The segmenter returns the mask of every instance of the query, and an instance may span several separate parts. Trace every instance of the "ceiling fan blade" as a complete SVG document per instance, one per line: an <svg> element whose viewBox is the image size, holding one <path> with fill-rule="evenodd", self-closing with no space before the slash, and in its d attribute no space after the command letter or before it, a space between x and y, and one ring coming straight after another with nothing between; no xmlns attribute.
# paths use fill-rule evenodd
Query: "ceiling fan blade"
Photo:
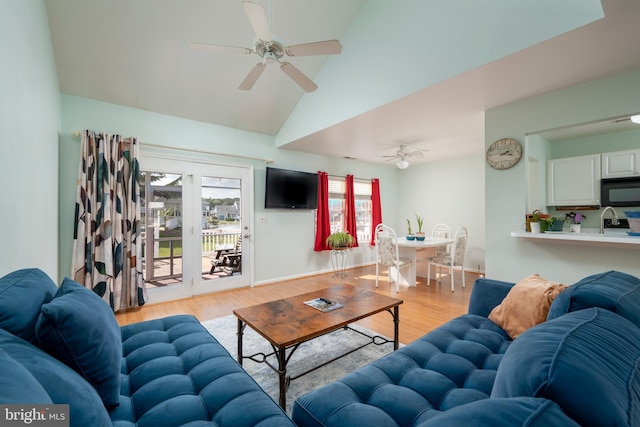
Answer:
<svg viewBox="0 0 640 427"><path fill-rule="evenodd" d="M272 38L266 13L262 6L251 1L241 1L246 14L258 38L264 42L271 42Z"/></svg>
<svg viewBox="0 0 640 427"><path fill-rule="evenodd" d="M305 75L298 69L294 66L288 62L281 62L280 68L293 80L301 87L307 92L312 92L316 90L318 86Z"/></svg>
<svg viewBox="0 0 640 427"><path fill-rule="evenodd" d="M231 53L250 54L254 53L252 49L247 48L231 46L217 45L206 44L196 43L191 43L190 46L191 49L196 50L208 51L224 53Z"/></svg>
<svg viewBox="0 0 640 427"><path fill-rule="evenodd" d="M339 41L334 39L335 40L329 40L290 46L285 48L285 53L289 56L304 56L321 55L340 54L342 50L342 47Z"/></svg>
<svg viewBox="0 0 640 427"><path fill-rule="evenodd" d="M423 157L424 155L423 151L414 151L412 152L405 153L409 156L412 157Z"/></svg>
<svg viewBox="0 0 640 427"><path fill-rule="evenodd" d="M239 90L249 90L251 89L266 67L267 64L263 62L258 62L254 67L248 74L239 86Z"/></svg>

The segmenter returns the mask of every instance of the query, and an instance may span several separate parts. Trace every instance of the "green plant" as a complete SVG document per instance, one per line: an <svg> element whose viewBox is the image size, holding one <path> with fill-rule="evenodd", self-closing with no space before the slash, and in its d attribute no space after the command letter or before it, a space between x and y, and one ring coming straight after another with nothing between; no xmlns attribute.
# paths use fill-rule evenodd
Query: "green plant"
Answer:
<svg viewBox="0 0 640 427"><path fill-rule="evenodd" d="M329 235L326 240L326 244L333 249L350 247L355 241L354 237L347 232L336 232Z"/></svg>
<svg viewBox="0 0 640 427"><path fill-rule="evenodd" d="M553 224L555 221L557 219L551 216L550 217L544 218L540 218L539 220L540 224L541 232L543 232L553 227Z"/></svg>
<svg viewBox="0 0 640 427"><path fill-rule="evenodd" d="M406 219L407 223L408 234L411 235L412 233L411 223L409 219Z"/></svg>
<svg viewBox="0 0 640 427"><path fill-rule="evenodd" d="M423 222L423 218L415 214L416 219L418 227L418 233L422 233Z"/></svg>

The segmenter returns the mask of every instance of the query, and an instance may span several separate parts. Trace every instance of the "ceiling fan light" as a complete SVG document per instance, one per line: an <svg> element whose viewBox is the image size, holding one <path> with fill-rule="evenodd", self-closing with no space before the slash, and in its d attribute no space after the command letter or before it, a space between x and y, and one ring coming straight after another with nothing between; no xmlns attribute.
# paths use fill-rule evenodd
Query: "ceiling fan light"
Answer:
<svg viewBox="0 0 640 427"><path fill-rule="evenodd" d="M630 117L630 119L633 123L640 124L640 113L639 115L635 115Z"/></svg>
<svg viewBox="0 0 640 427"><path fill-rule="evenodd" d="M397 162L397 167L400 169L404 169L408 168L409 164L409 163L407 160L403 159Z"/></svg>

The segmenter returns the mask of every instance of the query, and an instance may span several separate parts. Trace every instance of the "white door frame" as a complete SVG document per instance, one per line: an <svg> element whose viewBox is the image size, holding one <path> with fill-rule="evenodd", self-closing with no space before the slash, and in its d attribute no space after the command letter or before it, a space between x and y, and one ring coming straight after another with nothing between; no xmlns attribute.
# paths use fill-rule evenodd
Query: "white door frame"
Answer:
<svg viewBox="0 0 640 427"><path fill-rule="evenodd" d="M252 165L232 165L172 156L142 153L140 160L140 171L175 173L182 175L183 189L182 217L183 221L182 245L183 255L183 267L182 283L173 285L148 289L149 303L155 303L190 297L196 295L249 286L254 286L253 236L253 180L254 170ZM201 195L201 179L202 175L232 177L241 179L242 185L241 205L242 261L242 274L215 280L202 281L202 258L200 250L202 232L200 207Z"/></svg>

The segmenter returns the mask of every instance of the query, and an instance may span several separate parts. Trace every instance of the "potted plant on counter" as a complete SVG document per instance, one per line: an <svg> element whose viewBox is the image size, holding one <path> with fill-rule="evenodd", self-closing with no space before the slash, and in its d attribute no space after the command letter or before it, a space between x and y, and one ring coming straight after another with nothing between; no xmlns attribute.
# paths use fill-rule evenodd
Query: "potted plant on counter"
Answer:
<svg viewBox="0 0 640 427"><path fill-rule="evenodd" d="M571 212L565 215L565 221L569 223L571 232L575 232L579 233L581 230L581 224L584 219L586 219L586 216L578 212L578 213Z"/></svg>
<svg viewBox="0 0 640 427"><path fill-rule="evenodd" d="M552 225L555 220L550 214L544 214L539 210L535 210L530 214L526 214L526 231L535 233L542 232L546 231L546 230L551 223Z"/></svg>
<svg viewBox="0 0 640 427"><path fill-rule="evenodd" d="M346 232L336 232L329 235L326 240L326 244L334 250L344 250L349 248L355 241L354 237L350 233Z"/></svg>
<svg viewBox="0 0 640 427"><path fill-rule="evenodd" d="M416 219L418 227L418 231L416 234L416 240L423 241L425 240L425 234L422 230L423 224L423 218L415 214Z"/></svg>
<svg viewBox="0 0 640 427"><path fill-rule="evenodd" d="M416 237L412 232L411 223L409 219L407 219L407 228L408 232L406 236L406 239L409 240L415 240L415 236Z"/></svg>

